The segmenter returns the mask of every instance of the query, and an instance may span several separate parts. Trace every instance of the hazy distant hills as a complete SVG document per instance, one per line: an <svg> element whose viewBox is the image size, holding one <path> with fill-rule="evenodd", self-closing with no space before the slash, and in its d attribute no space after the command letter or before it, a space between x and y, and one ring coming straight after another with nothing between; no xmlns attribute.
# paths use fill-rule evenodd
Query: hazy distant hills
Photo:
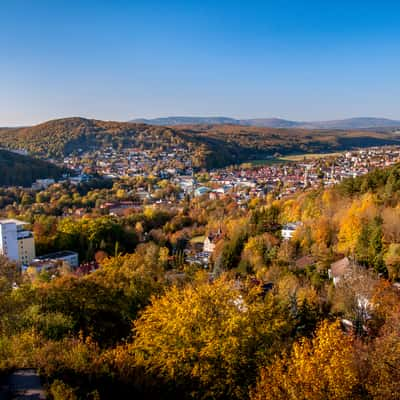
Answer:
<svg viewBox="0 0 400 400"><path fill-rule="evenodd" d="M26 149L30 155L50 159L62 160L65 156L96 151L106 151L111 147L118 151L128 148L151 151L156 153L169 152L178 147L186 151L194 166L199 167L214 168L254 160L264 159L277 153L289 154L331 152L362 147L400 144L400 135L391 128L371 130L355 129L354 126L370 127L372 123L379 125L389 120L375 119L351 119L341 124L330 122L319 123L319 129L311 128L305 124L299 129L295 122L274 119L262 120L249 120L248 125L231 123L232 119L205 118L200 120L196 118L172 119L180 125L165 126L167 121L163 118L163 125L127 122L105 121L75 117L54 120L30 127L0 129L0 147L11 149ZM337 128L346 124L352 129ZM257 126L270 124L274 127Z"/></svg>
<svg viewBox="0 0 400 400"><path fill-rule="evenodd" d="M235 119L227 117L190 117L179 116L175 117L170 117L150 119L134 119L129 122L136 123L143 123L151 125L171 126L182 125L207 124L211 125L216 124L233 124L238 125L240 124L240 120Z"/></svg>
<svg viewBox="0 0 400 400"><path fill-rule="evenodd" d="M357 118L352 118L340 120L324 121L317 122L303 123L298 127L314 129L360 129L381 128L400 127L400 121L382 118L362 117Z"/></svg>
<svg viewBox="0 0 400 400"><path fill-rule="evenodd" d="M130 122L143 123L154 125L159 125L170 126L194 124L206 124L210 125L221 124L229 124L247 126L251 126L275 128L291 128L314 129L362 129L400 127L400 120L394 120L382 118L364 117L352 118L339 120L321 121L294 121L276 118L237 119L225 117L178 117L170 117L150 119L135 119Z"/></svg>
<svg viewBox="0 0 400 400"><path fill-rule="evenodd" d="M136 123L143 123L151 125L171 126L184 125L197 125L201 124L208 125L223 125L228 124L233 125L252 126L278 128L285 128L296 127L300 123L298 122L275 118L267 119L237 119L226 117L188 117L178 116L176 117L166 117L150 119L134 119L129 122Z"/></svg>

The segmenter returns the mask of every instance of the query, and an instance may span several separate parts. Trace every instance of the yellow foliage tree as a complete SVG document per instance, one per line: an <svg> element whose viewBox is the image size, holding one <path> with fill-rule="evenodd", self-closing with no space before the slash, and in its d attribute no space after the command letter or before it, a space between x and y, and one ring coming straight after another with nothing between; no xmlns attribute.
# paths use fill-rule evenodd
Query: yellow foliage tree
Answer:
<svg viewBox="0 0 400 400"><path fill-rule="evenodd" d="M162 298L154 298L152 303L143 313L140 319L135 322L135 331L136 337L128 353L133 354L136 367L142 366L151 374L170 382L175 388L189 392L196 398L220 398L241 399L247 396L247 386L254 382L257 368L269 359L279 348L280 338L287 333L288 325L287 319L273 305L271 300L264 301L255 293L244 294L234 282L223 277L210 284L204 277L199 281L182 289L172 287Z"/></svg>
<svg viewBox="0 0 400 400"><path fill-rule="evenodd" d="M338 200L338 198L337 194L334 190L330 189L326 190L325 189L321 197L322 205L324 209L324 214L331 216L333 215L334 211L340 203Z"/></svg>
<svg viewBox="0 0 400 400"><path fill-rule="evenodd" d="M286 201L285 201L282 207L282 221L285 222L296 222L300 220L301 216L301 214L300 201L296 200L290 199Z"/></svg>
<svg viewBox="0 0 400 400"><path fill-rule="evenodd" d="M255 272L261 271L266 265L266 253L278 244L278 240L272 235L268 233L265 233L260 235L251 237L247 242L244 247L242 254L242 260L248 262Z"/></svg>
<svg viewBox="0 0 400 400"><path fill-rule="evenodd" d="M251 400L296 400L300 399L313 400L331 400L350 399L358 381L357 374L353 358L353 342L351 337L345 335L341 330L338 322L332 324L324 320L319 327L313 340L303 339L294 344L291 354L277 360L267 368L262 370L260 378L256 387L251 394Z"/></svg>
<svg viewBox="0 0 400 400"><path fill-rule="evenodd" d="M362 221L360 216L355 207L351 207L347 214L341 219L339 227L338 238L337 250L344 253L349 254L353 254L355 250L359 236L361 232L362 226Z"/></svg>
<svg viewBox="0 0 400 400"><path fill-rule="evenodd" d="M379 214L374 195L370 193L366 193L362 198L355 200L347 211L338 216L340 221L339 224L338 240L337 251L349 254L354 253L363 224L372 220Z"/></svg>

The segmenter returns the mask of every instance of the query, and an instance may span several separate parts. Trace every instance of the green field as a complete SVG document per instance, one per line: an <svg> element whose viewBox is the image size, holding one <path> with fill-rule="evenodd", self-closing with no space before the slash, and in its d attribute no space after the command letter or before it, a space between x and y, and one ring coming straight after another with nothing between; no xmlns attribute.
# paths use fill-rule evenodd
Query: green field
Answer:
<svg viewBox="0 0 400 400"><path fill-rule="evenodd" d="M306 160L318 159L328 157L336 157L341 155L345 152L336 152L332 153L307 153L291 155L283 156L276 158L271 158L263 160L255 160L247 163L243 163L242 166L259 166L276 164L280 164L290 162L298 162Z"/></svg>
<svg viewBox="0 0 400 400"><path fill-rule="evenodd" d="M336 157L341 155L345 152L336 152L332 153L314 153L306 154L308 153L303 154L291 155L280 157L279 160L286 161L300 161L314 159L318 159L328 157Z"/></svg>
<svg viewBox="0 0 400 400"><path fill-rule="evenodd" d="M259 166L277 164L281 164L287 162L287 161L280 158L269 158L269 159L249 161L250 162L243 163L240 165L244 168L254 167Z"/></svg>

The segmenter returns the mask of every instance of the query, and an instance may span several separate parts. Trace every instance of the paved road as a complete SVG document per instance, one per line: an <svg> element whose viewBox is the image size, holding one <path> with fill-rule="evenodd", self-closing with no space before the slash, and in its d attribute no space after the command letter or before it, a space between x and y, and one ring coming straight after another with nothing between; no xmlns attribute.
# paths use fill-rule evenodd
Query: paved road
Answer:
<svg viewBox="0 0 400 400"><path fill-rule="evenodd" d="M0 400L42 400L46 399L45 392L41 384L39 375L32 369L27 369L23 370L18 370L9 375L4 381L0 388Z"/></svg>

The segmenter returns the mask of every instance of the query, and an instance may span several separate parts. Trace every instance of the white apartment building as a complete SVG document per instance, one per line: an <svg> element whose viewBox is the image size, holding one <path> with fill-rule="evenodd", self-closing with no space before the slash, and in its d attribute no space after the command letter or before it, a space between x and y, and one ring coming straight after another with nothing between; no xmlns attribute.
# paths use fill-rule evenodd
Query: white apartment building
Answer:
<svg viewBox="0 0 400 400"><path fill-rule="evenodd" d="M0 254L5 256L11 260L19 263L23 265L29 264L35 257L35 251L34 238L32 232L25 229L25 225L29 225L27 223L14 219L0 219Z"/></svg>

